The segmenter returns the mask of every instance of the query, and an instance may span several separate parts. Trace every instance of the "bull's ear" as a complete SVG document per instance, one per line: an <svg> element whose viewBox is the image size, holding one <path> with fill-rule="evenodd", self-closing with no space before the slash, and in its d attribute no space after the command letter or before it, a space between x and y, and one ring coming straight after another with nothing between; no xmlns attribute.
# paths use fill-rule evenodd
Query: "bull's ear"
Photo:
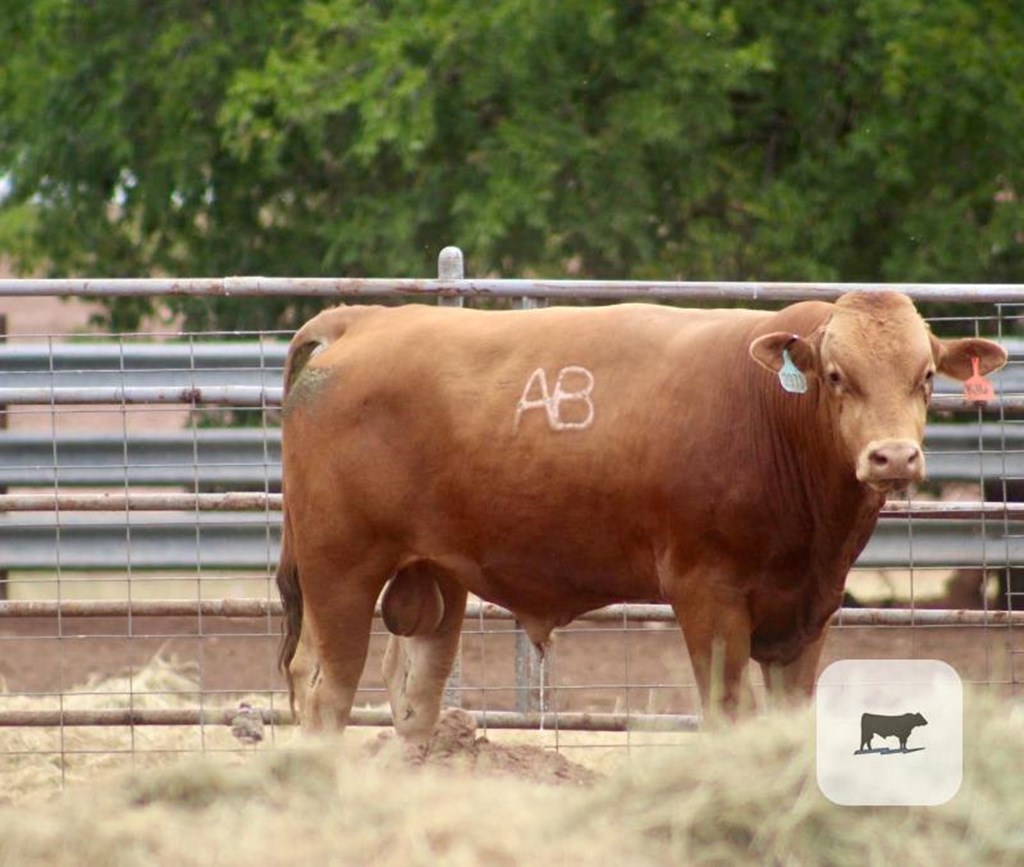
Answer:
<svg viewBox="0 0 1024 867"><path fill-rule="evenodd" d="M749 351L751 358L768 371L777 374L784 364L783 351L788 350L789 355L796 367L803 373L812 373L816 367L816 348L812 342L789 332L773 332L757 338L750 344Z"/></svg>
<svg viewBox="0 0 1024 867"><path fill-rule="evenodd" d="M944 340L932 336L932 347L937 371L952 378L963 381L973 375L972 359L979 359L979 372L983 375L1002 368L1006 363L1008 358L1006 350L995 342L981 338L968 338Z"/></svg>

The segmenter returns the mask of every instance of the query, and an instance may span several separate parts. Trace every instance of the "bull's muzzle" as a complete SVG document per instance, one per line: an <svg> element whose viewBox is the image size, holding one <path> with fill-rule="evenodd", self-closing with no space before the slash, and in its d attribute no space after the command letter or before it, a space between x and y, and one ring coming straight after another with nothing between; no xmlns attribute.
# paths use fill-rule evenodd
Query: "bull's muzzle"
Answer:
<svg viewBox="0 0 1024 867"><path fill-rule="evenodd" d="M857 472L858 480L884 493L890 493L905 489L912 485L920 483L925 477L925 459L919 444L911 440L872 441L862 452L858 461Z"/></svg>

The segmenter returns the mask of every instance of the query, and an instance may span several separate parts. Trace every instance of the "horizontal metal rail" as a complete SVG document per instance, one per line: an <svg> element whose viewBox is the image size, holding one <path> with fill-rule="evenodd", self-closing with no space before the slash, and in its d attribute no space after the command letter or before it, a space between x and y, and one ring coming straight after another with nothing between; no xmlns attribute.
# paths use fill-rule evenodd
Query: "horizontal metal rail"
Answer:
<svg viewBox="0 0 1024 867"><path fill-rule="evenodd" d="M205 334L184 342L137 342L142 338L154 341L153 335L116 335L106 342L95 338L86 343L65 341L59 338L18 342L32 339L18 335L0 346L0 388L160 387L167 388L205 387L220 385L251 386L280 386L288 344L286 340L260 341L252 339L235 342L205 339Z"/></svg>
<svg viewBox="0 0 1024 867"><path fill-rule="evenodd" d="M197 708L159 709L146 708L22 710L0 710L0 727L183 726L230 726L239 710L230 708ZM691 732L699 729L699 716L657 714L635 715L595 712L524 713L496 711L467 711L478 726L498 730L529 730L607 732ZM383 727L392 725L391 710L362 708L352 710L349 722L352 726ZM293 723L291 713L284 709L252 708L259 713L264 724L289 725Z"/></svg>
<svg viewBox="0 0 1024 867"><path fill-rule="evenodd" d="M8 343L0 344L0 385L6 387L21 386L44 387L92 385L165 385L186 377L202 377L226 384L262 384L268 376L280 380L287 354L289 333L270 340L247 339L227 342L200 334L181 334L176 342L149 342L160 336L149 334L113 334L106 338L94 337L87 342L69 342L62 336L13 335ZM1024 339L1002 336L999 341L1009 353L1011 366L992 375L1005 391L1023 391L1024 384ZM952 381L940 377L935 386L940 393L955 393L962 389Z"/></svg>
<svg viewBox="0 0 1024 867"><path fill-rule="evenodd" d="M278 600L257 598L207 600L187 599L138 600L0 600L0 618L79 617L197 617L251 619L280 616L283 608ZM903 608L841 608L833 615L831 623L842 626L980 626L991 627L1024 626L1024 611ZM643 604L614 604L582 614L573 622L606 623L676 623L674 612L668 604L647 603ZM492 603L473 600L466 607L467 624L476 619L513 622L516 618L510 611ZM376 613L380 616L379 604Z"/></svg>
<svg viewBox="0 0 1024 867"><path fill-rule="evenodd" d="M975 412L980 411L987 414L999 415L1001 411L1018 412L1024 410L1024 396L1012 394L997 394L994 399L982 405L966 402L962 395L954 395L934 394L931 399L929 406L931 410L952 413Z"/></svg>
<svg viewBox="0 0 1024 867"><path fill-rule="evenodd" d="M11 515L0 522L0 569L95 571L128 568L139 571L224 569L229 570L265 570L278 559L280 531L278 522L269 520L267 513L178 512L140 513L131 512L109 517L99 514L69 512L58 514L50 512Z"/></svg>
<svg viewBox="0 0 1024 867"><path fill-rule="evenodd" d="M0 513L27 511L47 512L60 511L112 512L142 511L159 512L168 511L227 512L281 511L283 503L282 494L253 492L201 493L110 493L86 494L0 494Z"/></svg>
<svg viewBox="0 0 1024 867"><path fill-rule="evenodd" d="M282 611L281 603L277 600L254 598L225 599L192 599L126 600L0 600L0 618L77 617L94 618L143 617L261 618L280 615Z"/></svg>
<svg viewBox="0 0 1024 867"><path fill-rule="evenodd" d="M194 494L190 493L134 493L109 492L93 494L0 494L0 513L21 512L133 512L277 512L283 509L283 496L278 493L242 492ZM884 504L881 514L883 518L962 520L1024 520L1024 502L897 501Z"/></svg>
<svg viewBox="0 0 1024 867"><path fill-rule="evenodd" d="M103 726L166 726L229 725L239 710L228 708L110 708L106 709L48 709L0 710L0 727L60 727L71 726L80 727ZM288 712L276 710L272 711L260 711L265 717L265 721L280 724L291 721Z"/></svg>
<svg viewBox="0 0 1024 867"><path fill-rule="evenodd" d="M0 388L0 405L62 406L71 405L158 405L215 406L245 408L279 408L282 401L283 389L279 387L239 386L223 386L141 387L27 388ZM930 405L933 410L949 412L975 412L998 413L1002 410L1014 412L1024 410L1024 396L1008 395L1004 394L982 406L966 402L961 396L947 395L934 395Z"/></svg>
<svg viewBox="0 0 1024 867"><path fill-rule="evenodd" d="M881 517L893 519L911 519L926 520L930 519L972 521L984 519L991 520L1024 520L1024 503L1016 502L925 501L897 502L887 502L882 508Z"/></svg>
<svg viewBox="0 0 1024 867"><path fill-rule="evenodd" d="M237 371L281 370L286 356L289 334L282 332L273 338L225 340L216 332L162 334L152 332L92 334L87 339L77 336L72 340L63 335L8 335L10 342L0 345L0 362L3 366L2 376L25 375L58 375L62 373L161 374L178 371Z"/></svg>
<svg viewBox="0 0 1024 867"><path fill-rule="evenodd" d="M137 571L214 569L237 570L267 570L278 560L280 536L279 513L273 511L228 513L220 511L195 511L189 512L63 513L41 512L13 513L0 522L0 570L88 571L130 568ZM898 520L882 520L855 565L864 568L902 568L909 562L920 568L988 567L993 569L1017 566L1024 561L1024 530L1019 522L988 520L984 523L930 518L915 520L909 525Z"/></svg>
<svg viewBox="0 0 1024 867"><path fill-rule="evenodd" d="M167 386L52 388L45 387L13 388L0 389L0 405L62 406L67 405L168 405L255 407L279 407L282 399L282 387L221 385L217 386Z"/></svg>
<svg viewBox="0 0 1024 867"><path fill-rule="evenodd" d="M87 343L54 341L0 344L0 394L9 389L158 388L169 393L228 386L270 389L280 385L288 344L283 340L226 342L217 340L176 343L137 343L132 335L128 342L91 341ZM1010 354L1011 364L990 376L998 392L1007 395L1024 394L1024 342L1016 338L1005 338L1000 341ZM963 389L959 383L940 377L935 384L937 398L958 397Z"/></svg>
<svg viewBox="0 0 1024 867"><path fill-rule="evenodd" d="M168 433L88 434L66 434L53 441L49 435L8 432L0 433L0 485L34 487L76 486L107 487L131 485L217 486L221 488L280 488L280 428L202 428ZM925 447L930 480L1024 479L1024 423L973 423L932 423L926 428Z"/></svg>
<svg viewBox="0 0 1024 867"><path fill-rule="evenodd" d="M127 296L303 296L367 298L383 297L467 297L625 300L642 298L661 299L780 301L817 299L830 301L850 291L899 291L919 301L948 301L984 303L1024 304L1024 284L952 284L717 281L564 280L494 279L340 278L296 278L242 276L213 278L126 278L0 279L0 296L55 296L122 297Z"/></svg>
<svg viewBox="0 0 1024 867"><path fill-rule="evenodd" d="M221 406L245 408L279 408L282 402L283 390L280 386L253 386L233 385L187 386L117 386L72 388L24 387L0 388L0 405L60 406L73 405L158 405ZM949 412L975 412L979 409L985 412L998 413L1000 409L1014 411L1024 410L1024 396L1001 394L982 406L965 401L961 395L933 395L930 405L933 410Z"/></svg>
<svg viewBox="0 0 1024 867"><path fill-rule="evenodd" d="M0 432L0 484L10 487L56 487L83 486L98 487L156 485L199 487L259 488L280 486L280 428L199 428L166 433L90 434L63 434L54 441L50 436L37 433Z"/></svg>

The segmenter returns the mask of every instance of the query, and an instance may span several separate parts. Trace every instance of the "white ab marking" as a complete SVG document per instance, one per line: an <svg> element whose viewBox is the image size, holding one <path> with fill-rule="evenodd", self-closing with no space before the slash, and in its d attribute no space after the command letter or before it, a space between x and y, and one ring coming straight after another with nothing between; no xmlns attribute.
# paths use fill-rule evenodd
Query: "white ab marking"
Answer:
<svg viewBox="0 0 1024 867"><path fill-rule="evenodd" d="M527 411L541 408L545 410L549 427L554 431L581 430L590 427L594 419L594 407L591 396L595 383L594 375L586 368L575 364L561 368L558 372L553 390L549 390L546 373L543 368L538 368L530 375L517 405L513 430L518 430L522 414ZM583 419L576 421L567 421L562 419L562 406L566 403L583 403L586 407L586 414ZM583 387L567 391L565 380L569 377L581 377L585 383ZM531 396L535 391L539 391L540 397Z"/></svg>

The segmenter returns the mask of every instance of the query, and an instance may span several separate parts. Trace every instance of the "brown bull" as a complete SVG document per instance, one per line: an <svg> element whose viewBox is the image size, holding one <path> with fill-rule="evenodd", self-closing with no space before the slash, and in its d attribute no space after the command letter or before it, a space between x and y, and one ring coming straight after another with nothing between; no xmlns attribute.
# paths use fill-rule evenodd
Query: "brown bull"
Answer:
<svg viewBox="0 0 1024 867"><path fill-rule="evenodd" d="M494 312L426 307L337 308L312 319L293 339L288 359L283 427L285 526L278 580L287 616L282 660L302 719L315 727L345 725L364 665L375 604L379 598L391 633L384 670L398 732L415 740L430 735L457 646L468 592L512 610L537 646L581 613L612 603L663 598L673 606L690 654L705 712L711 711L712 669L722 676L720 707L731 715L749 703L748 661L761 662L773 690L785 695L811 692L828 619L840 604L847 572L872 533L886 494L924 479L921 440L935 372L966 380L976 357L985 373L1005 364L1005 350L984 339L938 340L906 297L892 292L844 295L837 303L803 302L777 312L734 310L695 311L635 303L603 308Z"/></svg>

